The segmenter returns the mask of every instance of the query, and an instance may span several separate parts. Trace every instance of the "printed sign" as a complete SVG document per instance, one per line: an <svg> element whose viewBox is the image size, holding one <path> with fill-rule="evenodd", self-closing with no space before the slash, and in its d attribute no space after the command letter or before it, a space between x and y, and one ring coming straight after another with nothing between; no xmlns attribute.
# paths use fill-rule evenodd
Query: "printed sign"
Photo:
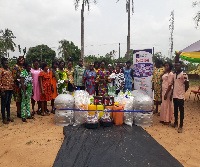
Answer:
<svg viewBox="0 0 200 167"><path fill-rule="evenodd" d="M152 49L147 49L143 50L134 50L133 53L133 60L134 78L134 89L139 90L141 90L145 92L145 94L147 94L152 98L153 98L152 87L152 82L151 82L153 74L153 70L152 53Z"/></svg>

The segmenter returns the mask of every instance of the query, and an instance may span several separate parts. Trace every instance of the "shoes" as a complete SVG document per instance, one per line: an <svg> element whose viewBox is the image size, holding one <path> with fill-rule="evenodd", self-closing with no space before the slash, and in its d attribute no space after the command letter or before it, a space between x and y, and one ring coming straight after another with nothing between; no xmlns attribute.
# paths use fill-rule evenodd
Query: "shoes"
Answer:
<svg viewBox="0 0 200 167"><path fill-rule="evenodd" d="M177 126L179 125L175 123L173 124L168 125L173 128L179 127Z"/></svg>
<svg viewBox="0 0 200 167"><path fill-rule="evenodd" d="M2 123L3 121L3 124L9 124L9 122L5 119L3 119Z"/></svg>
<svg viewBox="0 0 200 167"><path fill-rule="evenodd" d="M177 133L182 133L183 129L182 127L179 127L177 131L179 132Z"/></svg>
<svg viewBox="0 0 200 167"><path fill-rule="evenodd" d="M9 122L14 122L14 120L12 118L8 117L7 120Z"/></svg>
<svg viewBox="0 0 200 167"><path fill-rule="evenodd" d="M27 122L26 118L22 118L22 122Z"/></svg>

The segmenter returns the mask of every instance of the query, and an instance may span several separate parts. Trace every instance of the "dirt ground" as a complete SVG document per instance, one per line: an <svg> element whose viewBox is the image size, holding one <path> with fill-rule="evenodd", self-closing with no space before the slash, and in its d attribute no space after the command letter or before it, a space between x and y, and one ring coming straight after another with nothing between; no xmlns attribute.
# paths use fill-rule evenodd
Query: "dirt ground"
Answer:
<svg viewBox="0 0 200 167"><path fill-rule="evenodd" d="M35 116L35 120L30 120L26 123L22 123L21 119L16 118L16 109L14 101L11 106L11 115L16 120L8 125L3 125L0 119L0 166L14 167L18 166L25 167L35 167L39 166L44 167L52 166L64 138L63 131L63 127L55 125L54 117L53 113L52 115L43 117L38 115ZM178 133L176 129L163 125L159 121L159 116L155 115L154 118L154 124L152 127L144 128L155 140L163 146L166 150L186 167L198 167L200 159L200 100L198 103L193 100L194 94L191 99L188 99L189 94L191 89L197 90L197 87L191 87L188 91L186 96L185 107L185 117L184 122L183 133Z"/></svg>

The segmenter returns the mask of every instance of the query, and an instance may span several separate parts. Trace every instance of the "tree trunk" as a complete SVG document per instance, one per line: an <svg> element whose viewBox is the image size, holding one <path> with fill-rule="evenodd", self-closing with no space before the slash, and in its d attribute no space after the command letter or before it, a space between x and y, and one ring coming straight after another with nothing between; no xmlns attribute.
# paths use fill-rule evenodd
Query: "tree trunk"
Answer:
<svg viewBox="0 0 200 167"><path fill-rule="evenodd" d="M84 59L84 0L82 4L81 15L81 58Z"/></svg>
<svg viewBox="0 0 200 167"><path fill-rule="evenodd" d="M128 30L127 43L127 56L126 57L127 61L130 60L130 0L128 0Z"/></svg>

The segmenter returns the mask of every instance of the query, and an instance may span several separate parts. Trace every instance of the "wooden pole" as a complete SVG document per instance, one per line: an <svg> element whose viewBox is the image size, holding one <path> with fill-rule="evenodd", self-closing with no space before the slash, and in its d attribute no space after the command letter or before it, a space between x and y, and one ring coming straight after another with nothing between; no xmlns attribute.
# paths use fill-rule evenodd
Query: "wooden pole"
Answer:
<svg viewBox="0 0 200 167"><path fill-rule="evenodd" d="M81 58L84 59L84 0L82 4L81 15Z"/></svg>

